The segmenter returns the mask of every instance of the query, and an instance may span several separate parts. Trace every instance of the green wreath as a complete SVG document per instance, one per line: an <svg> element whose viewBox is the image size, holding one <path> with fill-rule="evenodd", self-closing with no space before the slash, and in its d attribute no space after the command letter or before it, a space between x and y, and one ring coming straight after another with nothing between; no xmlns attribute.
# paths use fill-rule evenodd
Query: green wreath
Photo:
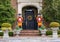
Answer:
<svg viewBox="0 0 60 42"><path fill-rule="evenodd" d="M26 18L28 18L28 20L32 20L32 16L30 15Z"/></svg>

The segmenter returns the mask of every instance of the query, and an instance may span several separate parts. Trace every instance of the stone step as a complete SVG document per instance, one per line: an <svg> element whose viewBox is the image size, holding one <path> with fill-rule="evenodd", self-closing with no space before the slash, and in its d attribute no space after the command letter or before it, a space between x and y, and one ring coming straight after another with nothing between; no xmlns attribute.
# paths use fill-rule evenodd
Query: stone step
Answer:
<svg viewBox="0 0 60 42"><path fill-rule="evenodd" d="M39 36L40 34L39 30L23 30L20 32L20 36Z"/></svg>
<svg viewBox="0 0 60 42"><path fill-rule="evenodd" d="M35 35L36 34L40 34L38 33L19 33L23 35L26 34L26 35L29 34L27 35L31 34L29 35L33 34Z"/></svg>
<svg viewBox="0 0 60 42"><path fill-rule="evenodd" d="M38 33L40 31L38 30L22 30L21 33Z"/></svg>
<svg viewBox="0 0 60 42"><path fill-rule="evenodd" d="M34 35L35 36L36 35L37 36L41 34L37 33L22 33L19 35L24 36L30 36Z"/></svg>
<svg viewBox="0 0 60 42"><path fill-rule="evenodd" d="M39 35L34 35L32 34L33 35L28 34L30 35L23 34L25 35L20 34L19 36L41 36Z"/></svg>

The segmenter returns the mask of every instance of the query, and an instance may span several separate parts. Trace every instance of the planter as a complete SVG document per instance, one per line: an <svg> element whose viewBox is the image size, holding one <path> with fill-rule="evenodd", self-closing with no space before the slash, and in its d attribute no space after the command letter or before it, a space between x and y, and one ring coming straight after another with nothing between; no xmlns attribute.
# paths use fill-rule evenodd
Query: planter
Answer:
<svg viewBox="0 0 60 42"><path fill-rule="evenodd" d="M45 36L46 34L46 29L42 30L41 31L42 36Z"/></svg>
<svg viewBox="0 0 60 42"><path fill-rule="evenodd" d="M7 28L4 32L4 34L3 38L9 38L8 32Z"/></svg>
<svg viewBox="0 0 60 42"><path fill-rule="evenodd" d="M20 32L20 30L16 30L16 36L19 36Z"/></svg>
<svg viewBox="0 0 60 42"><path fill-rule="evenodd" d="M59 30L59 27L53 27L51 28L53 32L53 38L58 38L58 35L57 30Z"/></svg>
<svg viewBox="0 0 60 42"><path fill-rule="evenodd" d="M16 36L19 36L20 32L21 32L22 28L17 28L19 29L16 29L13 31L15 35L16 33Z"/></svg>

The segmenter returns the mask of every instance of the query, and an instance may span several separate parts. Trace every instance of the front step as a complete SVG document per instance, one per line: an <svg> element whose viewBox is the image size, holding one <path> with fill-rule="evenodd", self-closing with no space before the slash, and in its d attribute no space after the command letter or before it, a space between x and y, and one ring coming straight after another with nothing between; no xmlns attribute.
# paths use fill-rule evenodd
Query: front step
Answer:
<svg viewBox="0 0 60 42"><path fill-rule="evenodd" d="M23 30L20 32L20 36L39 36L40 35L39 30Z"/></svg>

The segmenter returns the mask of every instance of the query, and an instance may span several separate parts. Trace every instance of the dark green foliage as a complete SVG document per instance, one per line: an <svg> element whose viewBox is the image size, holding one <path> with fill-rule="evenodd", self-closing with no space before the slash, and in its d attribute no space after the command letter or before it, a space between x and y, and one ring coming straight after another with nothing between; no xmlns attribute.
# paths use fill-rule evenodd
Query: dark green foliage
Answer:
<svg viewBox="0 0 60 42"><path fill-rule="evenodd" d="M50 30L48 31L46 31L46 35L52 35L54 33Z"/></svg>
<svg viewBox="0 0 60 42"><path fill-rule="evenodd" d="M9 36L13 36L13 32L9 32L9 34L8 32Z"/></svg>
<svg viewBox="0 0 60 42"><path fill-rule="evenodd" d="M60 34L60 30L58 30L58 34Z"/></svg>
<svg viewBox="0 0 60 42"><path fill-rule="evenodd" d="M15 12L15 8L14 10L11 6L11 0L0 0L0 27L1 25L1 24L6 22L7 24L7 22L12 23L15 21L15 16L14 18Z"/></svg>
<svg viewBox="0 0 60 42"><path fill-rule="evenodd" d="M0 32L0 36L3 36L5 34L2 32Z"/></svg>
<svg viewBox="0 0 60 42"><path fill-rule="evenodd" d="M43 2L43 6L42 13L45 20L51 22L55 21L56 22L60 22L60 0L44 0Z"/></svg>

